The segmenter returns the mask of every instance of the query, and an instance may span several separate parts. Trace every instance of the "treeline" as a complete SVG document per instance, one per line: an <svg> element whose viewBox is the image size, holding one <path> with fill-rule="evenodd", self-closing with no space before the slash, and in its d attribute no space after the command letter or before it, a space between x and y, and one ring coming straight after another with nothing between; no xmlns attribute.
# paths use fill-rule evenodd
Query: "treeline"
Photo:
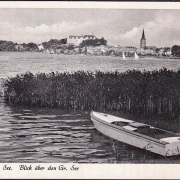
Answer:
<svg viewBox="0 0 180 180"><path fill-rule="evenodd" d="M96 47L94 46L107 45L107 40L106 40L102 37L101 39L95 38L97 39L90 39L84 40L80 43L80 47L92 46Z"/></svg>
<svg viewBox="0 0 180 180"><path fill-rule="evenodd" d="M50 40L46 42L42 42L42 43L43 44L39 45L43 47L38 47L38 44L32 43L34 42L29 43L25 44L27 43L18 44L11 41L4 41L0 40L0 51L43 51L43 49L48 50L55 50L62 49L63 51L63 48L70 50L74 49L74 45L68 45L67 42L67 38L63 38L65 39L59 39L61 40L55 39L50 39ZM103 38L100 39L96 38L97 39L85 40L81 43L79 47L82 48L86 46L94 46L107 45L107 40L106 40ZM67 46L64 46L65 45Z"/></svg>
<svg viewBox="0 0 180 180"><path fill-rule="evenodd" d="M0 51L38 51L38 47L37 44L30 42L32 43L28 43L26 44L27 43L19 44L15 43L11 41L0 41Z"/></svg>
<svg viewBox="0 0 180 180"><path fill-rule="evenodd" d="M103 72L97 71L97 73L80 71L72 73L65 72L63 73L51 73L49 74L41 73L34 75L29 72L24 74L18 75L15 77L7 79L4 84L4 94L6 102L18 105L27 106L56 107L79 110L107 110L124 112L141 116L151 117L156 116L166 118L179 118L180 114L180 70L176 72L166 69L162 69L158 71L146 71L142 72L137 70L127 71L122 73L116 72Z"/></svg>
<svg viewBox="0 0 180 180"><path fill-rule="evenodd" d="M26 43L18 44L11 41L4 41L0 40L0 51L39 51L42 49L39 49L38 44L32 43L34 42ZM56 39L52 39L50 40L42 43L43 47L43 48L48 49L58 49L62 44L66 44L67 43L67 39L62 39L58 40Z"/></svg>
<svg viewBox="0 0 180 180"><path fill-rule="evenodd" d="M45 49L52 49L50 48L54 49L58 49L61 48L62 43L63 44L66 44L67 42L67 38L63 39L59 39L61 40L53 39L52 39L47 42L43 42L42 44Z"/></svg>
<svg viewBox="0 0 180 180"><path fill-rule="evenodd" d="M0 44L0 51L15 51L15 46L16 44L11 41L2 41L1 39Z"/></svg>
<svg viewBox="0 0 180 180"><path fill-rule="evenodd" d="M21 45L23 47L21 48L22 47L18 48L17 46L16 50L20 50L21 52L21 50L28 51L38 51L39 50L37 44L36 44L32 42L30 43L26 43L28 44L24 43Z"/></svg>

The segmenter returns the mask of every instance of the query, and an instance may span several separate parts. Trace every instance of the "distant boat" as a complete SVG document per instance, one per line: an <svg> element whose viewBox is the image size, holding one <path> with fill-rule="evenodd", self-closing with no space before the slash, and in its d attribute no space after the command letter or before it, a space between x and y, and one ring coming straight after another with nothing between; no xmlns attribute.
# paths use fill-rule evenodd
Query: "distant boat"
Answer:
<svg viewBox="0 0 180 180"><path fill-rule="evenodd" d="M139 59L139 57L135 51L134 54L134 59Z"/></svg>
<svg viewBox="0 0 180 180"><path fill-rule="evenodd" d="M154 127L147 124L141 123L126 119L103 113L92 111L90 115L96 129L103 134L109 137L125 143L145 150L164 156L169 156L180 155L180 138L178 134Z"/></svg>
<svg viewBox="0 0 180 180"><path fill-rule="evenodd" d="M127 59L126 58L126 57L123 51L122 56L123 54L123 60Z"/></svg>
<svg viewBox="0 0 180 180"><path fill-rule="evenodd" d="M134 53L134 58L130 58L132 57L128 58L126 57L123 51L122 54L122 59L125 60L132 60L133 59L138 60L139 58L139 57L135 51Z"/></svg>

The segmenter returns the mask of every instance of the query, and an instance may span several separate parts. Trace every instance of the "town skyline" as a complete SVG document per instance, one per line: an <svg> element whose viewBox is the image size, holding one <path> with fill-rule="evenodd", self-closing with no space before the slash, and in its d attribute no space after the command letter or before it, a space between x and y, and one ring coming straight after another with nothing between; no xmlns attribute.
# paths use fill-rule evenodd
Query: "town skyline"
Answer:
<svg viewBox="0 0 180 180"><path fill-rule="evenodd" d="M26 9L0 9L0 30L1 28L0 40L5 40L20 43L27 43L32 42L40 44L51 39L59 39L66 38L70 35L93 34L98 38L104 37L110 46L111 45L130 46L139 47L139 40L142 34L143 29L145 30L147 45L151 46L164 47L168 46L171 47L176 44L180 44L180 31L179 33L180 25L179 18L180 14L180 10L137 10L115 9L117 10L109 9Z"/></svg>

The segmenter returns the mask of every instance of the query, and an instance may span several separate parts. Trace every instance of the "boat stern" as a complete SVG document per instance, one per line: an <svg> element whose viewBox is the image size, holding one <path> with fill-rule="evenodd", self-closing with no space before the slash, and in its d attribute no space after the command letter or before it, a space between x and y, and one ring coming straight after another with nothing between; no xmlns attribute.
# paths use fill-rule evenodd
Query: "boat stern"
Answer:
<svg viewBox="0 0 180 180"><path fill-rule="evenodd" d="M161 141L164 141L168 143L165 145L166 151L166 156L171 156L180 155L180 137L170 137L168 138L161 139Z"/></svg>

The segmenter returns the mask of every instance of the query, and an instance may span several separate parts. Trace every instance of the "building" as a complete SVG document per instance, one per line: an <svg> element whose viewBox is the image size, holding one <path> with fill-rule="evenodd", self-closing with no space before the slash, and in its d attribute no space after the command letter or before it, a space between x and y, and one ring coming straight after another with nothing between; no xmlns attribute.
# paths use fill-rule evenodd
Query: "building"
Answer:
<svg viewBox="0 0 180 180"><path fill-rule="evenodd" d="M79 46L82 41L84 40L88 40L93 39L93 40L97 38L93 35L83 35L79 36L71 35L67 38L67 44L70 44L74 45Z"/></svg>
<svg viewBox="0 0 180 180"><path fill-rule="evenodd" d="M43 50L44 48L45 47L41 44L38 44L38 47L39 51Z"/></svg>
<svg viewBox="0 0 180 180"><path fill-rule="evenodd" d="M146 42L144 30L143 28L142 38L140 40L140 47L141 49L145 49L146 45Z"/></svg>
<svg viewBox="0 0 180 180"><path fill-rule="evenodd" d="M18 51L24 51L25 49L23 45L19 44L17 44L16 46L15 44L15 49Z"/></svg>
<svg viewBox="0 0 180 180"><path fill-rule="evenodd" d="M156 55L157 53L156 54L157 48L156 46L148 46L146 45L146 41L144 29L143 28L142 36L140 40L140 48L137 49L137 53L143 55Z"/></svg>
<svg viewBox="0 0 180 180"><path fill-rule="evenodd" d="M143 49L139 48L138 50L137 48L137 53L143 55L157 55L156 51L152 49L148 48L150 49L147 48Z"/></svg>
<svg viewBox="0 0 180 180"><path fill-rule="evenodd" d="M145 49L153 50L156 51L157 47L155 46L146 46Z"/></svg>
<svg viewBox="0 0 180 180"><path fill-rule="evenodd" d="M161 47L158 52L158 55L161 56L168 56L172 55L172 52L170 47Z"/></svg>
<svg viewBox="0 0 180 180"><path fill-rule="evenodd" d="M122 46L121 49L122 52L133 52L137 51L137 48L136 47L126 46Z"/></svg>
<svg viewBox="0 0 180 180"><path fill-rule="evenodd" d="M167 56L171 56L172 55L172 51L170 47L166 49L165 54Z"/></svg>

